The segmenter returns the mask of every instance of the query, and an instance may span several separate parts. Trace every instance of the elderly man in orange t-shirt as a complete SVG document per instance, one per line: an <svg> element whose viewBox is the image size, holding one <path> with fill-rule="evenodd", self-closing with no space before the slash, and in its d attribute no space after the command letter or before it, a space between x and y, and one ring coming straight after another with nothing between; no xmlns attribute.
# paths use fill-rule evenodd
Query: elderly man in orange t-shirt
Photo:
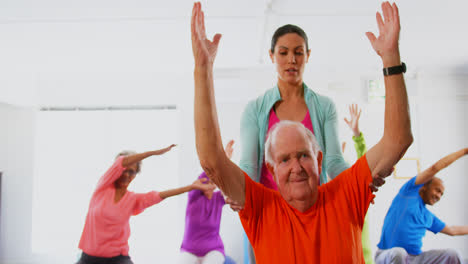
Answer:
<svg viewBox="0 0 468 264"><path fill-rule="evenodd" d="M313 135L299 123L291 121L281 121L271 132L268 138L265 151L267 166L272 173L278 186L278 191L274 191L254 182L236 165L225 154L218 125L214 95L213 72L213 65L221 35L216 33L212 42L206 38L203 14L200 3L195 3L192 15L192 45L195 62L195 120L196 146L201 165L206 173L223 192L240 206L244 207L239 213L242 223L252 245L258 263L364 263L361 241L361 231L367 209L373 197L372 192L384 183L384 178L390 174L393 167L403 155L412 142L407 94L402 73L406 70L400 59L398 44L400 27L397 7L386 2L382 6L384 18L377 12L377 21L380 34L377 38L371 32L367 35L373 47L383 60L386 92L385 113L385 124L382 139L351 167L343 172L329 183L318 187L323 153L318 148Z"/></svg>

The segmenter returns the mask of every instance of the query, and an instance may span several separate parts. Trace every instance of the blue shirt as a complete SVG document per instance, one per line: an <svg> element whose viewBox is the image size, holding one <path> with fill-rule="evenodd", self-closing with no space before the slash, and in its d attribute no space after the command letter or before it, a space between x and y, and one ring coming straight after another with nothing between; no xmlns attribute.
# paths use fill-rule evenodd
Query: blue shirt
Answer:
<svg viewBox="0 0 468 264"><path fill-rule="evenodd" d="M389 209L385 218L380 241L377 246L383 250L395 247L403 247L409 254L418 255L422 252L422 239L425 235L426 229L436 233L440 232L446 225L427 209L419 193L419 191L423 184L415 185L416 175L406 183L402 187L397 195L394 199Z"/></svg>

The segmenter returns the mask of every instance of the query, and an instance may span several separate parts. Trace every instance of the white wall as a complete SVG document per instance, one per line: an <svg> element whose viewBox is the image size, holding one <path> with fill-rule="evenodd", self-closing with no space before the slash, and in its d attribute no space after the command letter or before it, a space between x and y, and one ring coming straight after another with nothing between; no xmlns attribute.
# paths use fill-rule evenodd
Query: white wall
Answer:
<svg viewBox="0 0 468 264"><path fill-rule="evenodd" d="M0 122L2 126L0 130L0 169L3 173L2 181L0 223L0 263L20 263L31 259L31 216L33 167L34 123L35 116L33 109L22 108L0 103Z"/></svg>

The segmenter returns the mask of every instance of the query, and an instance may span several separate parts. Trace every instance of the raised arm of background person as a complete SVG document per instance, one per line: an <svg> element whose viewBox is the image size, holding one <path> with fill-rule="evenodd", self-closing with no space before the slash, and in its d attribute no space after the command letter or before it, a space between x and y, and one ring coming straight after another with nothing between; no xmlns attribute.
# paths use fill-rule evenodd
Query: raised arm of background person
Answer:
<svg viewBox="0 0 468 264"><path fill-rule="evenodd" d="M122 167L127 167L133 164L141 161L151 156L164 154L177 145L173 144L165 148L158 150L151 151L125 156L122 162Z"/></svg>
<svg viewBox="0 0 468 264"><path fill-rule="evenodd" d="M399 161L413 141L411 127L407 94L403 74L397 74L384 77L386 94L385 101L384 133L380 141L367 152L366 156L368 164L374 178L373 183L372 190L377 191L376 187L382 186L385 182L383 178L389 176L394 165ZM366 34L374 49L381 58L383 63L383 67L389 67L401 65L398 43L400 28L398 9L395 3L383 2L382 5L384 20L378 11L376 15L379 32L377 39L373 33L367 32Z"/></svg>
<svg viewBox="0 0 468 264"><path fill-rule="evenodd" d="M216 187L211 184L207 184L204 182L208 180L206 178L204 179L198 179L191 184L183 187L172 189L165 191L159 192L160 197L163 199L185 193L196 189L202 191L202 192L210 190L214 190L215 188Z"/></svg>
<svg viewBox="0 0 468 264"><path fill-rule="evenodd" d="M446 226L439 232L452 236L467 235L468 233L468 226Z"/></svg>
<svg viewBox="0 0 468 264"><path fill-rule="evenodd" d="M359 109L357 104L353 104L349 106L350 117L350 121L346 118L344 118L345 123L346 123L353 133L353 137L352 138L354 142L354 146L357 154L358 159L362 157L366 152L367 151L366 144L365 140L359 128L359 119L362 111Z"/></svg>
<svg viewBox="0 0 468 264"><path fill-rule="evenodd" d="M346 118L344 118L345 123L346 123L353 133L354 138L355 137L357 137L360 135L359 124L359 119L362 111L359 109L357 104L353 104L349 106L350 120L349 120Z"/></svg>
<svg viewBox="0 0 468 264"><path fill-rule="evenodd" d="M362 133L362 131L358 137L354 137L354 135L352 138L354 142L354 145L357 156L358 159L362 157L367 151L367 149L365 139Z"/></svg>
<svg viewBox="0 0 468 264"><path fill-rule="evenodd" d="M217 34L214 36L213 41L207 40L204 23L204 15L201 9L201 3L195 2L193 8L191 24L192 47L195 63L194 77L195 81L195 93L194 112L196 144L197 151L201 166L209 178L222 190L224 194L242 205L245 203L245 180L243 171L227 157L223 147L219 127L216 107L214 95L213 72L213 65L221 35Z"/></svg>
<svg viewBox="0 0 468 264"><path fill-rule="evenodd" d="M458 151L452 153L444 157L422 172L418 174L415 180L415 185L424 184L429 181L441 170L447 167L460 158L467 154L468 154L468 148L465 148Z"/></svg>
<svg viewBox="0 0 468 264"><path fill-rule="evenodd" d="M136 162L138 162L150 156L154 155L158 155L166 152L176 145L172 145L164 149L152 151L125 156L121 156L116 159L111 167L104 173L99 180L95 190L95 193L100 191L114 184L114 183L121 175L124 170L129 166Z"/></svg>

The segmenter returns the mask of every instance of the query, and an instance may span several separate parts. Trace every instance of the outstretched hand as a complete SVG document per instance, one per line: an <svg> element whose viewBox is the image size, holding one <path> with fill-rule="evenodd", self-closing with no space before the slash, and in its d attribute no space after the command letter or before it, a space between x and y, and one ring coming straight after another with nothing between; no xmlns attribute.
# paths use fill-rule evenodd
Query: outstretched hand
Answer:
<svg viewBox="0 0 468 264"><path fill-rule="evenodd" d="M216 187L216 185L212 183L209 179L205 178L201 178L194 181L191 185L193 189L195 189L199 190L203 192L208 191L213 191Z"/></svg>
<svg viewBox="0 0 468 264"><path fill-rule="evenodd" d="M225 148L225 152L228 158L230 159L232 158L233 150L234 140L230 140L227 144Z"/></svg>
<svg viewBox="0 0 468 264"><path fill-rule="evenodd" d="M345 123L347 124L352 131L354 136L357 137L360 135L359 124L359 120L361 113L361 109L359 109L357 104L353 104L349 106L350 120L349 120L346 118L344 118Z"/></svg>
<svg viewBox="0 0 468 264"><path fill-rule="evenodd" d="M195 2L193 8L192 12L191 25L191 30L192 48L196 66L212 66L217 53L218 45L221 38L221 34L217 34L213 37L213 41L208 40L206 36L205 24L204 19L204 13L201 8L201 2Z"/></svg>
<svg viewBox="0 0 468 264"><path fill-rule="evenodd" d="M159 155L163 154L169 151L174 147L177 145L175 144L171 144L171 145L167 147L160 150L156 151L157 153L155 154Z"/></svg>
<svg viewBox="0 0 468 264"><path fill-rule="evenodd" d="M373 48L382 59L396 55L400 56L399 55L398 43L400 30L400 25L399 14L398 9L395 3L391 4L388 2L382 2L382 10L384 18L382 20L382 15L378 12L376 13L377 25L378 23L379 36L377 37L371 32L366 32L366 35L370 41Z"/></svg>

